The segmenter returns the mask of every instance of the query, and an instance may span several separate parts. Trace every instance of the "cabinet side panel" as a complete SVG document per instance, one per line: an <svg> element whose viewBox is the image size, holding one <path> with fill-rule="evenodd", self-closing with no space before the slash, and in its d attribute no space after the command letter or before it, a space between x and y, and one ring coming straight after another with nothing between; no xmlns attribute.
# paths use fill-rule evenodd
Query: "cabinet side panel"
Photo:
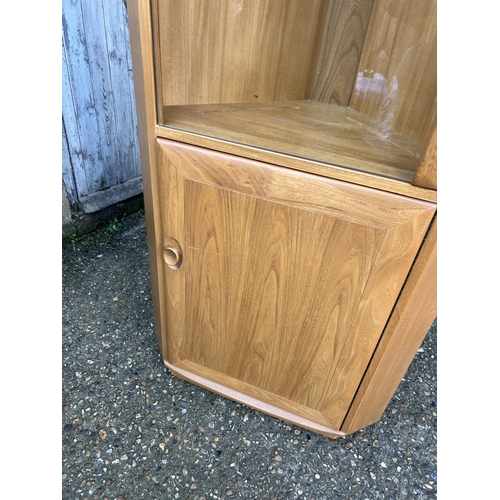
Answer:
<svg viewBox="0 0 500 500"><path fill-rule="evenodd" d="M186 251L184 207L185 179L159 145L157 147L159 190L161 221L161 235L162 253L170 246L172 237L179 246L182 254ZM186 267L183 261L180 267L170 268L162 255L160 264L162 268L164 280L164 301L162 305L165 309L164 326L164 342L167 347L167 354L166 361L174 363L184 358L185 342L185 311L186 307L185 286Z"/></svg>
<svg viewBox="0 0 500 500"><path fill-rule="evenodd" d="M413 185L435 190L437 189L437 128L435 128L423 154L421 160L412 182Z"/></svg>
<svg viewBox="0 0 500 500"><path fill-rule="evenodd" d="M385 330L342 427L343 432L351 433L377 421L385 410L436 316L437 312L437 276L437 221L435 218Z"/></svg>
<svg viewBox="0 0 500 500"><path fill-rule="evenodd" d="M163 286L162 249L159 196L155 145L156 106L153 55L153 45L151 33L151 17L148 2L136 0L128 0L128 12L137 114L144 198L148 239L148 244L156 337L158 341L162 358L166 358L166 345L163 341L164 333Z"/></svg>

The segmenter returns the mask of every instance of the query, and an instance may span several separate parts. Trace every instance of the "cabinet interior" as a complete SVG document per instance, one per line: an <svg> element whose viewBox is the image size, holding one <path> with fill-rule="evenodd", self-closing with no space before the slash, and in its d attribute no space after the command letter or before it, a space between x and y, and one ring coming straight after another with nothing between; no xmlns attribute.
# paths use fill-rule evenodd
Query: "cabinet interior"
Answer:
<svg viewBox="0 0 500 500"><path fill-rule="evenodd" d="M189 0L156 0L153 11L158 122L166 127L323 163L359 170L411 183L425 145L436 125L436 0L251 0Z"/></svg>

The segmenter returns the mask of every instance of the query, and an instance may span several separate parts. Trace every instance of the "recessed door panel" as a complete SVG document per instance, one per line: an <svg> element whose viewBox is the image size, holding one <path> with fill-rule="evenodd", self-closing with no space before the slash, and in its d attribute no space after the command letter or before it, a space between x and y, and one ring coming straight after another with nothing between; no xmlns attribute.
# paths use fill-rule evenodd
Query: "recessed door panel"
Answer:
<svg viewBox="0 0 500 500"><path fill-rule="evenodd" d="M316 409L321 408L326 388L321 382L332 377L341 351L384 235L384 230L354 223L187 180L185 189L186 301L190 309L186 319L186 358L218 372Z"/></svg>
<svg viewBox="0 0 500 500"><path fill-rule="evenodd" d="M173 237L182 250L182 265L177 268L165 262L167 317L167 361L171 367L190 368L238 392L256 394L266 402L320 422L335 428L339 428L392 308L434 212L434 205L369 189L168 141L159 140L158 157L163 235L166 241Z"/></svg>

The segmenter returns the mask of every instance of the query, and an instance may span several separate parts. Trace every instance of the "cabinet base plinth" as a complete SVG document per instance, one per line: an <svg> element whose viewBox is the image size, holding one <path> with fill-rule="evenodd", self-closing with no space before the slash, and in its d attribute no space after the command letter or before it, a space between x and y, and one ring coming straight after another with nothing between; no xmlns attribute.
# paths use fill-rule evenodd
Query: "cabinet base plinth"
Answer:
<svg viewBox="0 0 500 500"><path fill-rule="evenodd" d="M328 426L323 415L318 411L303 406L236 379L222 375L217 372L187 360L183 360L174 364L164 361L165 365L176 376L203 388L277 418L298 426L323 435L333 440L346 435L342 432Z"/></svg>

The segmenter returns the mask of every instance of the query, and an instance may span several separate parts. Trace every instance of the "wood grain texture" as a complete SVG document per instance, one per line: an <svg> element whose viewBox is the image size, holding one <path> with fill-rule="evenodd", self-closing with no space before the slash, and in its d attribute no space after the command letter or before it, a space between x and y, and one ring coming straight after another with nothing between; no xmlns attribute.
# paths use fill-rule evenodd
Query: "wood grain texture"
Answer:
<svg viewBox="0 0 500 500"><path fill-rule="evenodd" d="M317 49L318 29L324 0L256 0L245 2L239 0L197 1L170 0L158 3L159 47L161 62L163 105L178 105L247 102L260 102L290 99L305 99L309 97L313 66Z"/></svg>
<svg viewBox="0 0 500 500"><path fill-rule="evenodd" d="M65 189L70 205L74 204L77 200L76 186L73 174L68 142L63 118L62 123L62 175L63 185Z"/></svg>
<svg viewBox="0 0 500 500"><path fill-rule="evenodd" d="M158 123L163 123L163 92L162 61L160 47L160 35L161 29L158 15L159 9L158 4L163 0L149 0L150 2L152 31L153 49L154 67L156 90L156 103L157 119Z"/></svg>
<svg viewBox="0 0 500 500"><path fill-rule="evenodd" d="M436 190L437 188L437 128L435 128L427 144L412 182L413 185Z"/></svg>
<svg viewBox="0 0 500 500"><path fill-rule="evenodd" d="M325 164L314 160L310 160L250 146L180 130L173 129L158 125L155 129L157 138L173 140L180 143L189 144L245 158L264 162L333 179L344 181L352 184L364 186L425 201L436 202L437 198L436 191L418 187L405 182L400 181L362 171L358 171L344 167Z"/></svg>
<svg viewBox="0 0 500 500"><path fill-rule="evenodd" d="M64 0L62 4L63 24L63 80L62 111L78 202L82 211L87 212L95 211L127 198L133 186L137 188L131 196L138 195L142 191L137 183L130 183L141 175L130 49L126 8L122 2L106 2L102 0ZM106 192L114 194L108 198L104 196ZM68 174L64 178L68 185Z"/></svg>
<svg viewBox="0 0 500 500"><path fill-rule="evenodd" d="M364 43L371 12L373 0L348 0L343 2L335 1L327 2L324 24L322 29L314 80L312 87L311 100L327 103L334 103L344 106L348 106L357 75L358 67Z"/></svg>
<svg viewBox="0 0 500 500"><path fill-rule="evenodd" d="M227 377L279 396L293 403L321 413L332 429L339 429L354 394L352 390L360 381L434 211L434 205L365 188L162 140L158 140L158 167L165 175L161 192L171 183L177 187L168 192L168 205L162 202L163 236L176 238L183 248L184 262L179 270L166 269L167 289L179 295L176 305L183 301L190 306L183 315L167 306L167 317L172 314L180 326L180 331L168 331L169 352L167 361L173 365L185 360ZM171 213L172 203L175 208L177 221Z"/></svg>
<svg viewBox="0 0 500 500"><path fill-rule="evenodd" d="M63 119L66 114L66 128L70 149L70 154L77 157L75 177L79 192L82 196L98 190L102 187L101 175L91 175L98 169L99 143L99 128L94 109L94 100L90 67L85 38L78 34L84 24L80 3L64 2L63 7L63 35L62 39L63 85L62 101L63 105ZM72 138L78 139L78 143L73 143ZM68 119L71 115L75 116Z"/></svg>
<svg viewBox="0 0 500 500"><path fill-rule="evenodd" d="M67 146L68 156L68 162L63 170L63 180L67 186L74 184L74 198L73 202L77 202L78 194L87 195L90 191L87 182L85 167L85 163L83 159L83 150L79 132L79 123L76 119L76 110L73 102L69 66L63 40L62 49L62 89L63 151Z"/></svg>
<svg viewBox="0 0 500 500"><path fill-rule="evenodd" d="M119 2L108 2L102 1L102 10L106 25L107 64L109 65L110 77L113 84L112 91L114 107L109 112L115 114L116 130L112 139L118 152L118 162L114 169L121 172L121 181L125 182L141 176L141 169L139 145L137 129L137 119L134 84L132 76L132 66L127 8Z"/></svg>
<svg viewBox="0 0 500 500"><path fill-rule="evenodd" d="M436 123L436 88L437 84L436 37L436 0L411 0L404 2L397 0L377 0L374 4L373 10L358 71L360 77L355 86L350 104L351 107L368 116L381 132L396 131L422 144L426 143ZM364 70L373 70L377 76L369 82L361 76ZM380 77L380 83L385 82L380 88L373 83Z"/></svg>
<svg viewBox="0 0 500 500"><path fill-rule="evenodd" d="M140 151L143 178L144 200L147 230L155 331L162 359L166 359L167 353L167 346L164 340L166 333L165 303L164 301L165 293L162 254L163 250L163 243L161 229L161 216L159 204L159 183L156 158L155 126L157 122L153 57L153 46L151 26L151 15L149 2L140 0L128 0L128 14L134 76Z"/></svg>
<svg viewBox="0 0 500 500"><path fill-rule="evenodd" d="M187 342L188 358L196 363L316 410L321 407L327 388L323 381L330 380L384 235L383 230L334 218L186 180L186 267L189 266L186 287L186 302L190 305L186 329L191 332Z"/></svg>
<svg viewBox="0 0 500 500"><path fill-rule="evenodd" d="M434 220L428 233L407 281L365 375L344 423L341 429L347 433L351 433L377 421L385 410L433 322L437 314L437 220Z"/></svg>
<svg viewBox="0 0 500 500"><path fill-rule="evenodd" d="M158 186L161 206L159 207L161 214L158 218L158 228L161 232L162 250L168 245L168 238L175 238L183 253L183 260L185 260L186 245L185 230L185 188L184 175L167 162L165 156L156 144L156 153L158 169ZM165 289L162 299L162 307L165 307L165 313L163 335L163 341L167 348L168 355L164 359L174 363L186 358L183 349L183 342L189 333L186 329L186 316L189 312L185 297L186 268L185 263L178 269L174 271L170 269L162 261L161 265L164 273Z"/></svg>
<svg viewBox="0 0 500 500"><path fill-rule="evenodd" d="M332 397L325 400L321 411L335 427L340 427L341 423L343 403L351 402L358 388L359 383L388 319L392 308L404 283L417 251L434 211L426 212L429 217L424 219L426 225L418 230L415 225L417 220L401 224L397 229L387 232L379 253L378 266L374 266L362 300L359 305L359 312L355 318L340 357L339 362L330 386L329 391ZM413 239L412 251L404 250L401 245L405 232L407 238L411 233ZM400 272L403 268L405 273Z"/></svg>
<svg viewBox="0 0 500 500"><path fill-rule="evenodd" d="M261 148L270 151L275 151L293 156L354 169L410 183L418 164L422 146L398 134L382 136L373 131L365 116L346 107L309 101L283 101L263 104L252 104L181 106L168 107L164 109L165 124L170 127Z"/></svg>

